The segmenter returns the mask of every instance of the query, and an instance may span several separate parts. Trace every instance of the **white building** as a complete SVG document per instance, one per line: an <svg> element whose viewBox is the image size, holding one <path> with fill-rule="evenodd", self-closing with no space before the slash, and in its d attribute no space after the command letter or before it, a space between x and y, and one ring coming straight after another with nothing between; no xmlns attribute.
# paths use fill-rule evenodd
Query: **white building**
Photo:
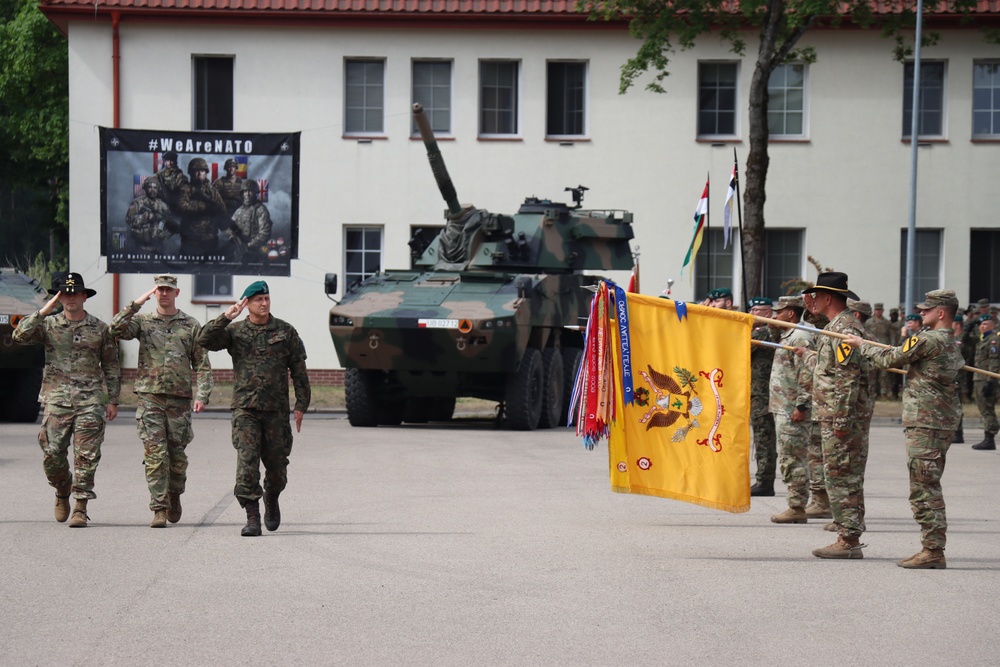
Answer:
<svg viewBox="0 0 1000 667"><path fill-rule="evenodd" d="M429 106L460 200L498 212L513 212L528 194L564 200L567 186L589 186L585 206L632 210L645 294L658 294L674 278L673 297L686 300L705 296L708 248L701 249L698 286L679 271L693 231L693 213L707 175L711 175L712 234L721 235L722 207L735 153L743 163L748 149L746 99L754 58L738 59L714 36L672 57L666 95L637 88L619 95L619 68L639 47L623 24L590 23L572 12L573 2L443 3L243 2L43 0L42 9L67 36L70 56L71 266L99 291L87 308L105 320L114 315L115 282L99 251L100 180L97 126L174 130L301 131L300 251L289 278L271 278L275 315L294 323L305 340L312 369L339 369L327 329L323 274L337 271L342 285L373 269L408 268L411 227L442 224L443 204L412 126L409 106L417 98ZM816 48L818 62L785 66L772 80L773 131L767 187L767 295L778 297L784 279L817 276L807 257L849 274L851 288L869 301L900 302L903 242L909 211L910 156L907 79L913 67L892 60L892 44L872 29L810 30L802 44ZM1000 18L994 3L985 3L973 28L940 22L941 41L922 53L923 122L919 154L917 295L940 286L955 289L963 302L984 297L1000 302L1000 276L993 269L1000 246L1000 221L992 195L1000 162L1000 48L985 42L979 28ZM215 316L255 278L222 276L206 280L182 275L181 309L204 321ZM740 284L739 260L717 252L711 287ZM149 288L150 275L119 276L117 307ZM126 347L125 366L135 367L135 347ZM229 356L219 353L212 363L226 369Z"/></svg>

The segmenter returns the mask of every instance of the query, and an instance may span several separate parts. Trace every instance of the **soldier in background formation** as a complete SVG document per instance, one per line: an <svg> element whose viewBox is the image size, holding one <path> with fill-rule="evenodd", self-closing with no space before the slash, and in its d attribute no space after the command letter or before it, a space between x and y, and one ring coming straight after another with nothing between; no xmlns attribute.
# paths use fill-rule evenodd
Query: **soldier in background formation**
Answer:
<svg viewBox="0 0 1000 667"><path fill-rule="evenodd" d="M903 399L903 424L905 432L910 482L910 503L914 518L920 524L922 551L897 563L900 567L912 569L942 569L946 567L944 554L947 526L944 501L940 482L953 433L959 422L962 407L955 387L957 376L964 362L952 337L952 320L959 304L954 292L949 290L936 290L926 294L925 301L916 307L922 312L922 328L920 332L906 339L900 347L880 349L869 346L858 335L851 336L846 340L855 350L880 368L909 367Z"/></svg>
<svg viewBox="0 0 1000 667"><path fill-rule="evenodd" d="M952 321L953 342L962 357L964 365L972 365L965 360L961 340L964 330L963 315L957 311ZM964 443L964 414L960 408L959 415L959 422L956 430L952 438L951 443L956 444ZM965 370L960 370L956 382L956 391L959 397L961 407L965 378L972 373Z"/></svg>
<svg viewBox="0 0 1000 667"><path fill-rule="evenodd" d="M95 498L94 485L105 432L105 420L112 421L116 418L120 391L120 371L117 345L106 324L85 311L85 301L97 292L86 287L81 274L69 273L47 292L55 296L44 306L22 320L13 333L13 340L20 344L44 344L46 361L40 398L45 407L38 441L43 452L43 468L50 485L55 488L55 520L64 522L70 517L69 496L76 498L69 527L87 527L89 518L87 514L88 501ZM74 462L71 469L68 460L68 450L72 439ZM63 312L53 315L56 304L62 304Z"/></svg>
<svg viewBox="0 0 1000 667"><path fill-rule="evenodd" d="M750 417L753 434L755 457L757 462L756 481L750 490L751 496L774 496L774 481L777 461L775 420L769 409L769 389L772 367L775 355L775 348L766 346L751 346L751 374ZM755 297L749 300L749 314L769 319L773 317L773 301L767 297ZM756 321L751 333L751 339L772 343L778 341L779 333L765 322Z"/></svg>
<svg viewBox="0 0 1000 667"><path fill-rule="evenodd" d="M265 509L264 524L270 532L280 526L279 494L286 488L288 459L292 446L292 435L288 417L288 375L292 376L295 396L294 415L296 431L300 430L303 417L312 397L305 363L306 353L302 341L294 327L270 314L270 294L266 282L258 281L249 285L238 302L203 327L197 341L208 350L227 350L232 357L234 374L232 429L232 440L238 456L234 494L247 513L247 522L241 532L241 536L261 536L259 501L263 496ZM266 470L262 492L260 481L260 463ZM250 313L245 320L234 321L245 308Z"/></svg>
<svg viewBox="0 0 1000 667"><path fill-rule="evenodd" d="M207 353L196 341L201 326L196 320L178 309L175 302L179 292L176 276L161 275L154 277L154 288L131 302L113 318L111 329L113 336L123 340L140 339L135 387L138 402L136 419L139 436L143 443L145 472L150 495L149 508L154 512L150 527L164 528L168 522L177 523L182 515L181 497L186 487L188 458L184 450L193 438L191 412L202 412L208 403L213 385L212 372ZM150 314L136 314L152 296L156 301L156 311ZM197 375L197 394L193 396L191 378L193 370Z"/></svg>
<svg viewBox="0 0 1000 667"><path fill-rule="evenodd" d="M976 450L996 450L995 437L1000 428L995 412L997 380L980 374L974 374L974 388L977 406L982 418L985 435L982 441L971 447ZM974 367L995 373L1000 371L1000 341L995 330L996 321L993 315L986 313L978 318L980 340L976 348Z"/></svg>
<svg viewBox="0 0 1000 667"><path fill-rule="evenodd" d="M877 342L888 345L893 345L891 331L893 324L884 316L884 303L873 303L873 314L864 324L868 338ZM890 376L894 374L879 369L876 373L876 390L872 392L878 397L889 399L893 394L890 382Z"/></svg>

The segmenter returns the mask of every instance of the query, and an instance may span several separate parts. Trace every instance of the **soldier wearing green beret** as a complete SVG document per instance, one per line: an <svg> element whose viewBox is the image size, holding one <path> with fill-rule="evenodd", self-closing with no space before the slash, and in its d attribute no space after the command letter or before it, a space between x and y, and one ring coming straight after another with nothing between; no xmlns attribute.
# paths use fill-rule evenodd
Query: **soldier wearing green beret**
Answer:
<svg viewBox="0 0 1000 667"><path fill-rule="evenodd" d="M982 441L971 447L977 450L996 450L995 437L1000 427L995 412L997 380L976 373L973 379L977 406L982 417L985 434ZM993 372L1000 372L1000 340L995 329L996 319L987 312L978 318L980 337L976 350L974 367Z"/></svg>
<svg viewBox="0 0 1000 667"><path fill-rule="evenodd" d="M258 280L246 288L240 301L203 327L198 342L208 350L227 350L232 357L234 374L232 437L238 456L235 495L247 514L247 523L241 531L242 536L261 536L259 501L263 496L265 509L264 524L270 532L280 526L279 494L286 488L288 459L292 446L292 434L288 416L288 375L291 374L295 395L294 416L296 431L300 431L303 417L312 397L305 363L306 353L302 341L294 327L270 314L271 300L267 283ZM262 489L260 482L260 463L266 470ZM245 308L249 314L245 320L235 321Z"/></svg>
<svg viewBox="0 0 1000 667"><path fill-rule="evenodd" d="M771 373L775 355L775 347L754 345L751 350L751 423L757 466L755 484L751 486L751 496L773 496L777 461L775 419L769 408L770 386ZM779 339L780 333L765 322L756 321L750 337L754 340L776 343ZM765 318L773 318L773 301L768 297L755 297L749 300L749 310L751 314Z"/></svg>

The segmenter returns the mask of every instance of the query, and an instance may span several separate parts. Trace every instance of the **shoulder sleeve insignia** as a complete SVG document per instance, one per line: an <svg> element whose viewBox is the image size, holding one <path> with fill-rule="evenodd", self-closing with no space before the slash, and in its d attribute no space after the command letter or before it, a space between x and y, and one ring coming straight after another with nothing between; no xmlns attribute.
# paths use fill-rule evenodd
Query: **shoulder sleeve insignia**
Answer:
<svg viewBox="0 0 1000 667"><path fill-rule="evenodd" d="M850 360L853 350L851 345L844 341L840 341L836 348L836 356L838 364L844 364Z"/></svg>
<svg viewBox="0 0 1000 667"><path fill-rule="evenodd" d="M914 348L921 340L916 336L912 336L906 340L902 346L903 352L908 352Z"/></svg>

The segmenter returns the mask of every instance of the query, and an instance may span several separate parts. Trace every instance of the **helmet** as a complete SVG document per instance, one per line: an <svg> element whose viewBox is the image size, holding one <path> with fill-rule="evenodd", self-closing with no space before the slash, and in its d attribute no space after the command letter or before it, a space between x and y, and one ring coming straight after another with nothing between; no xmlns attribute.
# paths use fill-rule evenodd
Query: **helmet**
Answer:
<svg viewBox="0 0 1000 667"><path fill-rule="evenodd" d="M151 190L149 189L154 187L158 190L160 186L159 180L151 176L146 178L143 182L142 187L148 196Z"/></svg>
<svg viewBox="0 0 1000 667"><path fill-rule="evenodd" d="M203 158L198 157L192 159L187 166L187 171L190 178L198 171L209 171L208 164Z"/></svg>
<svg viewBox="0 0 1000 667"><path fill-rule="evenodd" d="M243 181L242 187L242 191L250 191L252 194L252 196L255 200L259 195L259 185L255 180L251 179L247 179Z"/></svg>
<svg viewBox="0 0 1000 667"><path fill-rule="evenodd" d="M227 170L231 166L232 166L238 169L239 165L235 158L230 158L225 161L224 165L224 169Z"/></svg>
<svg viewBox="0 0 1000 667"><path fill-rule="evenodd" d="M166 161L172 161L176 164L178 160L178 156L177 152L172 150L164 152L162 160Z"/></svg>

